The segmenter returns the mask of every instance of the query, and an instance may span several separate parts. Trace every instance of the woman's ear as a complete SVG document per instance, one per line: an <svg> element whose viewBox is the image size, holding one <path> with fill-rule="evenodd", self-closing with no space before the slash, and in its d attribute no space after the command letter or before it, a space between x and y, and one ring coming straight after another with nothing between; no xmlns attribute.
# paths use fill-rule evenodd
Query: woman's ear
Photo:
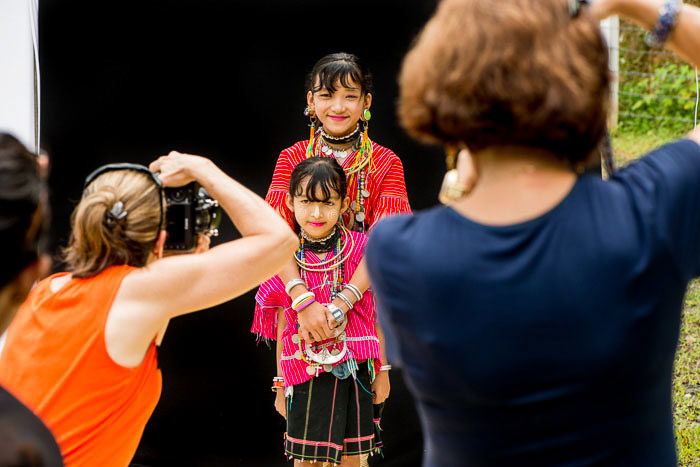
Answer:
<svg viewBox="0 0 700 467"><path fill-rule="evenodd" d="M372 95L371 93L367 93L365 96L364 103L364 107L365 109L369 109L371 107L372 101Z"/></svg>
<svg viewBox="0 0 700 467"><path fill-rule="evenodd" d="M294 210L293 201L291 196L288 192L285 199L286 205L292 213Z"/></svg>
<svg viewBox="0 0 700 467"><path fill-rule="evenodd" d="M153 250L153 254L159 259L163 257L164 250L164 246L166 242L167 234L166 230L162 230L159 235Z"/></svg>

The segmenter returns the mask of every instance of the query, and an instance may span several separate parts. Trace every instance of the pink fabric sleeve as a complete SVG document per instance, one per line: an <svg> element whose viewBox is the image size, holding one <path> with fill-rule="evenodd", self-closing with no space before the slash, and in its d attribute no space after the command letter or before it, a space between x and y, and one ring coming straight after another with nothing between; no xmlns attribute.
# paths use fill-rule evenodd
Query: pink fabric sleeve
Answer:
<svg viewBox="0 0 700 467"><path fill-rule="evenodd" d="M281 280L278 276L274 277L261 284L256 294L255 299L256 303L253 322L251 332L257 335L258 341L261 339L270 340L276 340L277 336L277 317L279 308L287 308L290 304Z"/></svg>
<svg viewBox="0 0 700 467"><path fill-rule="evenodd" d="M393 155L391 164L386 174L381 183L378 197L372 210L372 216L369 220L369 225L373 227L382 218L397 214L410 214L411 210L405 184L403 165L397 156Z"/></svg>

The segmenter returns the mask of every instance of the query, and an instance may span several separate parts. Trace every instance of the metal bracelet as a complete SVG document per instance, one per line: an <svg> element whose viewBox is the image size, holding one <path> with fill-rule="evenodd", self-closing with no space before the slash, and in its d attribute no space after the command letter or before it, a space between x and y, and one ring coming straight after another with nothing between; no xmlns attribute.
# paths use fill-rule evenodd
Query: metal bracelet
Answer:
<svg viewBox="0 0 700 467"><path fill-rule="evenodd" d="M335 296L345 303L349 310L353 308L353 303L341 292L340 292Z"/></svg>
<svg viewBox="0 0 700 467"><path fill-rule="evenodd" d="M344 287L351 291L358 301L362 299L362 294L357 286L356 286L352 284L348 283Z"/></svg>
<svg viewBox="0 0 700 467"><path fill-rule="evenodd" d="M299 278L295 278L286 283L285 288L287 295L290 295L291 291L294 287L298 285L302 285L306 286L305 282L303 279Z"/></svg>
<svg viewBox="0 0 700 467"><path fill-rule="evenodd" d="M392 369L392 366L387 364L388 365L383 365L380 367L380 371L388 371Z"/></svg>
<svg viewBox="0 0 700 467"><path fill-rule="evenodd" d="M655 48L661 48L668 38L675 27L680 12L683 4L682 0L666 0L659 11L659 16L655 25L651 31L647 32L644 38L645 43L650 47Z"/></svg>

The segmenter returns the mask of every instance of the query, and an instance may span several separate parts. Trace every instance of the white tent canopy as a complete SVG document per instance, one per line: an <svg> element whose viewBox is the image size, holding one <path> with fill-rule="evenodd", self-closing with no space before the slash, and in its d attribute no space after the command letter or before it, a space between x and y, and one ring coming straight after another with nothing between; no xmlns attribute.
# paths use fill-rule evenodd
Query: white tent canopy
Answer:
<svg viewBox="0 0 700 467"><path fill-rule="evenodd" d="M1 0L0 5L0 131L10 132L20 139L31 150L37 152L39 137L39 92L38 57L38 0Z"/></svg>

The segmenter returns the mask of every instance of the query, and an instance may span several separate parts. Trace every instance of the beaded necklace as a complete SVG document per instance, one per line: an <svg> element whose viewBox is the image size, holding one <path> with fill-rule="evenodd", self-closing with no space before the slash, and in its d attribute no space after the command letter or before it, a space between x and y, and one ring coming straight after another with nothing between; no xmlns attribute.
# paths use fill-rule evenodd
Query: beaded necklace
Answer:
<svg viewBox="0 0 700 467"><path fill-rule="evenodd" d="M355 153L355 157L353 163L348 167L344 169L348 179L348 186L352 186L356 182L356 195L355 199L351 204L351 208L354 214L348 227L359 232L365 232L366 209L365 208L366 200L370 195L366 182L367 176L374 171L373 150L372 143L368 136L368 124L364 122L359 123L362 130L359 140L359 145ZM319 143L323 138L324 133L322 128L316 129L315 124L312 123L310 131L310 137L306 153L306 158L324 155L329 156L328 151L323 151L324 142Z"/></svg>
<svg viewBox="0 0 700 467"><path fill-rule="evenodd" d="M317 263L307 263L305 253L309 248L303 235L300 239L300 246L295 255L296 262L302 271L319 272L325 272L337 269L342 266L352 253L355 247L353 236L347 230L342 224L338 224L342 233L338 236L336 246L333 250L332 255L328 258ZM350 240L350 245L343 239L344 233Z"/></svg>
<svg viewBox="0 0 700 467"><path fill-rule="evenodd" d="M295 257L301 269L301 278L308 284L308 272L323 272L324 276L322 283L330 285L331 289L331 300L345 288L345 262L354 249L354 242L352 236L342 225L331 234L332 238L338 230L341 234L337 236L336 243L332 250L328 252L329 259L312 265L306 261L306 254L310 249L305 235L300 235L300 245ZM317 345L311 344L310 349L314 352L321 350L321 356L326 352L326 358L337 359L342 359L348 349L345 340L344 326L337 334L332 341ZM307 354L303 341L297 333L291 337L293 342L298 345L298 349L293 356L297 359L302 360L307 364L306 370L309 375L317 376L322 367L327 373L333 370L333 364L328 363L324 364L311 360ZM343 237L348 235L352 244L348 253L342 256L347 249L347 243ZM312 267L330 263L334 263L326 268L314 268ZM329 271L333 272L331 278L327 277ZM342 350L335 347L342 343ZM326 347L330 347L331 351L325 351Z"/></svg>

